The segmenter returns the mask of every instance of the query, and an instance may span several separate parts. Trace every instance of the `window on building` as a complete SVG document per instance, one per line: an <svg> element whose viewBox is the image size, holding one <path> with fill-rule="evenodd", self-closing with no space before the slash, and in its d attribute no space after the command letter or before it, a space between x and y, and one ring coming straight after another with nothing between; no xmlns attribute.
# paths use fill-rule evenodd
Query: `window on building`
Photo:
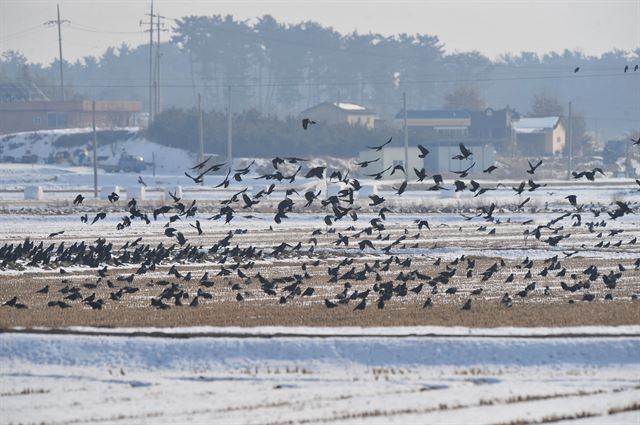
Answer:
<svg viewBox="0 0 640 425"><path fill-rule="evenodd" d="M67 125L67 113L47 113L47 128L65 128Z"/></svg>

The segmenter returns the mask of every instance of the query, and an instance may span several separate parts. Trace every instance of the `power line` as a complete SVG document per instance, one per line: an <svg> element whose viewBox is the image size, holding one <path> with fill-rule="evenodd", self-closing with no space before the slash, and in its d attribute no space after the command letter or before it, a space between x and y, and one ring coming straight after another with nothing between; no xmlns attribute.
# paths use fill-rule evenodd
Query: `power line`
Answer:
<svg viewBox="0 0 640 425"><path fill-rule="evenodd" d="M23 30L10 34L0 37L1 40L5 42L27 36L30 36L47 30L48 28L41 25L36 26L27 28Z"/></svg>
<svg viewBox="0 0 640 425"><path fill-rule="evenodd" d="M453 83L488 82L538 80L579 79L601 78L605 77L624 78L640 77L640 74L603 73L601 74L588 74L584 73L578 75L568 74L534 76L494 77L464 78L427 79L421 80L409 80L401 81L400 85L440 84ZM302 82L249 83L234 84L224 83L209 84L207 83L196 84L196 87L205 88L225 88L230 85L239 88L264 87L277 87L298 86L305 87L319 84L315 82L302 81ZM328 87L349 86L356 86L360 84L371 85L393 85L393 81L390 77L387 81L353 81L331 82L321 82L320 85ZM128 88L149 87L149 84L136 83L122 84L109 83L101 84L92 83L84 85L75 85L75 87L85 87L89 88L93 87L102 88L106 87L117 88ZM165 83L163 87L182 88L193 88L193 83Z"/></svg>
<svg viewBox="0 0 640 425"><path fill-rule="evenodd" d="M144 34L144 31L115 31L96 28L80 24L70 24L69 28L74 30L94 33L115 34Z"/></svg>

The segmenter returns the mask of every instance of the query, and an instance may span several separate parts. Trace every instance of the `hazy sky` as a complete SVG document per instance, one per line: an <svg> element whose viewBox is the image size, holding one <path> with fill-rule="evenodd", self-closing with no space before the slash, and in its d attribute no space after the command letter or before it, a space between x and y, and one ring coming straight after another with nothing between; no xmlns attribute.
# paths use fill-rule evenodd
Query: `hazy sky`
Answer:
<svg viewBox="0 0 640 425"><path fill-rule="evenodd" d="M172 19L188 15L232 14L237 18L250 19L269 13L278 20L292 23L313 20L344 33L356 30L362 33L373 32L389 35L397 33L425 33L438 36L447 51L477 50L491 57L508 52L533 51L540 53L580 48L585 54L598 54L613 48L632 50L640 47L640 0L452 0L448 1L422 0L285 0L281 1L237 0L230 1L208 0L154 0L159 12ZM63 26L63 48L65 60L72 61L86 55L100 55L106 47L124 42L133 46L147 42L148 36L141 32L140 21L148 11L149 0L0 0L0 52L10 49L19 50L32 62L49 62L58 55L56 26L45 27L43 22L55 19L56 3L60 4L62 18L72 22Z"/></svg>

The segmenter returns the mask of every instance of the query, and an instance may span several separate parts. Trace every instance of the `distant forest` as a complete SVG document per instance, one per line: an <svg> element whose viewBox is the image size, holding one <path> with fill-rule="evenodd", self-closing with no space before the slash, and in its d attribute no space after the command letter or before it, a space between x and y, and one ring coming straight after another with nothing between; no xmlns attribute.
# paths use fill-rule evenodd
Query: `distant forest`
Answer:
<svg viewBox="0 0 640 425"><path fill-rule="evenodd" d="M447 53L437 36L422 34L401 34L391 37L374 34L343 34L314 22L295 24L282 23L267 15L252 22L237 20L230 16L187 16L174 22L171 40L161 44L162 108L192 108L196 102L196 93L202 93L205 110L225 111L227 99L226 86L233 86L233 109L238 112L253 109L263 114L281 117L296 116L304 109L322 101L350 101L363 104L375 110L381 118L390 118L401 109L401 93L406 90L409 109L436 109L442 107L448 94L461 87L470 87L479 93L483 105L498 108L508 105L523 114L529 113L534 96L541 93L552 95L564 105L571 100L575 110L583 115L589 131L596 130L613 135L626 133L638 128L640 117L640 71L633 72L633 65L640 63L640 48L633 51L612 50L597 57L567 50L542 56L529 52L502 56L494 61L475 51ZM100 58L88 57L64 65L65 81L71 95L101 99L148 100L149 46L130 47L109 47ZM18 52L6 51L0 60L0 77L12 79L32 78L52 97L57 95L58 61L48 65L31 64ZM630 71L623 73L624 65L630 65Z"/></svg>

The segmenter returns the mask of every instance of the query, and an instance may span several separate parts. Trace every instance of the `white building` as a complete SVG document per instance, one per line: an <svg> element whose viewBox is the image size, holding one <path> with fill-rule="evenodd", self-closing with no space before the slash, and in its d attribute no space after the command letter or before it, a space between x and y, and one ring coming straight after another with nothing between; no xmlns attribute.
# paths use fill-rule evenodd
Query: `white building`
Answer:
<svg viewBox="0 0 640 425"><path fill-rule="evenodd" d="M304 118L308 118L319 123L334 124L342 124L346 123L352 125L361 125L370 129L374 127L375 119L375 112L363 106L357 104L345 102L324 102L303 111L299 114Z"/></svg>

